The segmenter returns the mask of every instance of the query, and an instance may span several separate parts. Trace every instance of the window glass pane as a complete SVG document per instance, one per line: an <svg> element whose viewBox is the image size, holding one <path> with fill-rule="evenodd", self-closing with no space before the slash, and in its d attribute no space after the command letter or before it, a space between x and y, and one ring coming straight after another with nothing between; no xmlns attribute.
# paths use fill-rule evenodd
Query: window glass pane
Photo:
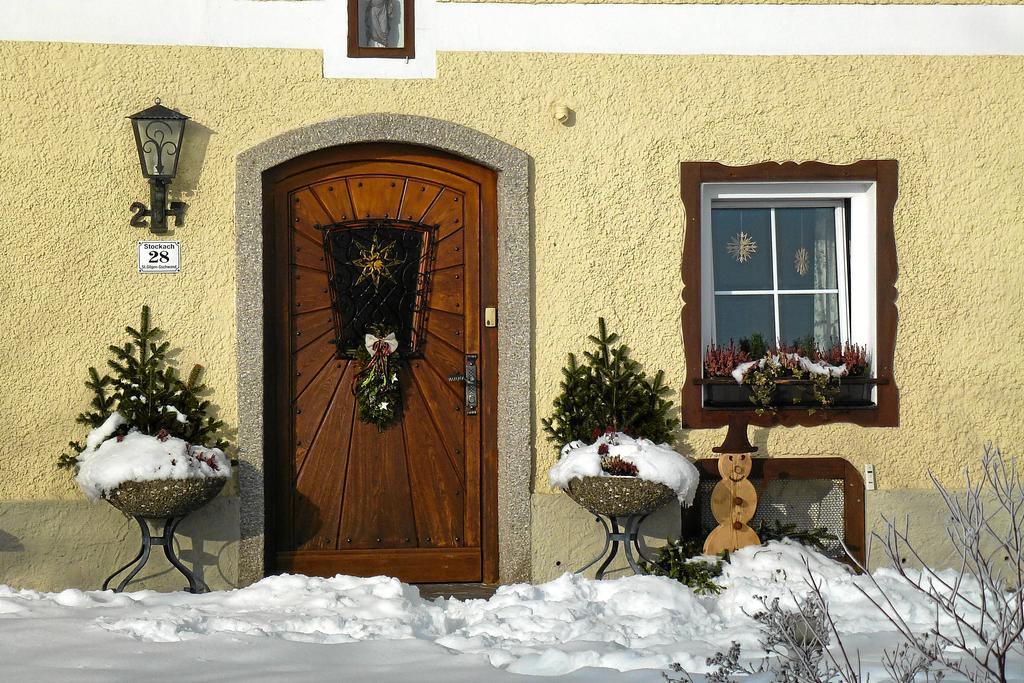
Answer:
<svg viewBox="0 0 1024 683"><path fill-rule="evenodd" d="M792 294L779 296L780 313L781 341L786 344L791 344L797 340L812 334L819 346L828 346L840 340L839 304L837 294Z"/></svg>
<svg viewBox="0 0 1024 683"><path fill-rule="evenodd" d="M773 289L772 262L771 225L770 210L765 208L749 209L744 208L734 209L712 209L712 238L714 281L716 290L769 290Z"/></svg>
<svg viewBox="0 0 1024 683"><path fill-rule="evenodd" d="M738 343L741 339L748 338L754 333L760 333L769 345L773 344L776 337L775 330L774 304L772 295L715 295L716 335L715 339L718 344L728 344L730 339Z"/></svg>
<svg viewBox="0 0 1024 683"><path fill-rule="evenodd" d="M779 289L833 289L837 287L837 272L835 218L835 208L829 207L809 208L776 208L776 237L779 254L778 281Z"/></svg>
<svg viewBox="0 0 1024 683"><path fill-rule="evenodd" d="M357 0L358 11L359 45L363 47L378 48L384 47L391 48L399 48L404 47L404 23L402 19L403 5L402 0Z"/></svg>

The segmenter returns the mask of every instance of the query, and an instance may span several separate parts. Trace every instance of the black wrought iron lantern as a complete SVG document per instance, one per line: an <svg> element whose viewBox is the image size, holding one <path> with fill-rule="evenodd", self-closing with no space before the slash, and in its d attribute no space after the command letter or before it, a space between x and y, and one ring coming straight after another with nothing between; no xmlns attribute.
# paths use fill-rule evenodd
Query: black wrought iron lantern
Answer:
<svg viewBox="0 0 1024 683"><path fill-rule="evenodd" d="M185 207L184 202L167 202L167 187L175 176L188 117L163 106L157 98L154 105L129 117L132 123L143 176L150 181L150 208L139 202L134 202L130 208L133 214L130 224L135 227L147 227L146 218L151 219L148 225L153 233L167 232L167 215L175 217L175 226L181 225Z"/></svg>

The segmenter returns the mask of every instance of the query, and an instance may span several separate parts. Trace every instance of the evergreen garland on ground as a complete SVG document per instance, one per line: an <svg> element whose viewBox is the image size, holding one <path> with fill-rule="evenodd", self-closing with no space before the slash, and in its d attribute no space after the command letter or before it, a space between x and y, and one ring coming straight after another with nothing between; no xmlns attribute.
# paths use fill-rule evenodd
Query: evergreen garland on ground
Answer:
<svg viewBox="0 0 1024 683"><path fill-rule="evenodd" d="M782 523L777 519L769 523L763 520L758 525L755 530L763 545L773 540L780 540L787 538L823 553L828 551L827 544L838 540L838 538L824 527L815 527L805 530L800 530L795 523Z"/></svg>
<svg viewBox="0 0 1024 683"><path fill-rule="evenodd" d="M569 353L568 364L562 371L561 393L555 398L552 416L541 420L548 439L559 447L573 441L592 441L601 433L609 429L648 439L656 443L672 443L679 420L668 415L674 403L664 397L673 392L664 383L664 372L660 370L649 380L639 364L630 358L628 346L617 344L619 335L607 332L604 318L598 318L598 336L591 335L587 338L597 346L597 351L584 351L584 363L578 363L575 354Z"/></svg>
<svg viewBox="0 0 1024 683"><path fill-rule="evenodd" d="M675 539L660 548L658 556L652 562L642 562L641 567L645 573L674 579L688 586L698 595L712 595L720 593L723 587L713 581L723 573L723 559L716 559L711 561L698 559L703 553L701 545L696 539Z"/></svg>
<svg viewBox="0 0 1024 683"><path fill-rule="evenodd" d="M144 434L173 436L192 444L222 448L229 446L225 440L213 437L223 428L223 422L208 415L210 401L201 398L207 387L199 382L203 368L196 364L184 382L166 357L171 343L165 340L157 343L163 331L150 325L150 308L143 305L139 330L129 326L125 329L131 339L123 345L108 347L113 356L107 363L114 374L100 376L95 367L90 367L86 385L93 393L89 410L80 413L75 421L92 429L101 426L114 411L118 412L126 421L111 436L122 436L134 429ZM69 443L71 453L63 453L58 460L58 468L76 468L78 457L86 447L78 440Z"/></svg>
<svg viewBox="0 0 1024 683"><path fill-rule="evenodd" d="M723 553L720 558L703 559L703 547L699 539L673 539L660 548L657 557L651 562L641 562L641 567L645 573L674 579L688 586L698 595L710 595L720 593L723 587L713 580L723 573L724 563L729 561L729 553ZM798 530L796 525L776 520L769 524L762 521L757 530L762 545L766 545L769 541L787 538L821 552L826 550L825 543L837 538L823 527L817 527L804 531Z"/></svg>

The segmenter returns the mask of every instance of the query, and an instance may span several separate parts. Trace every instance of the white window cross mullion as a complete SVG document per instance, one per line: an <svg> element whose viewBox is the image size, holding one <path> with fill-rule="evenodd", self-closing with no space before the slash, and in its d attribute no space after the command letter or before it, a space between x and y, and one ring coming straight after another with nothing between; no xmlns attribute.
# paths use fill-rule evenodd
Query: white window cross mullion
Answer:
<svg viewBox="0 0 1024 683"><path fill-rule="evenodd" d="M776 234L776 210L773 206L770 211L771 226L772 256L772 277L775 329L775 337L774 344L776 347L780 345L781 341L779 292L778 277L778 252Z"/></svg>
<svg viewBox="0 0 1024 683"><path fill-rule="evenodd" d="M848 268L846 236L846 223L843 205L836 206L835 219L836 244L837 279L840 319L840 342L844 344L850 340L850 314L848 286Z"/></svg>
<svg viewBox="0 0 1024 683"><path fill-rule="evenodd" d="M774 290L779 294L805 294L809 295L818 294L838 294L842 290L835 288L823 288L821 289L802 289L798 290L792 289L784 289ZM719 295L766 295L771 294L773 290L714 290L714 294Z"/></svg>

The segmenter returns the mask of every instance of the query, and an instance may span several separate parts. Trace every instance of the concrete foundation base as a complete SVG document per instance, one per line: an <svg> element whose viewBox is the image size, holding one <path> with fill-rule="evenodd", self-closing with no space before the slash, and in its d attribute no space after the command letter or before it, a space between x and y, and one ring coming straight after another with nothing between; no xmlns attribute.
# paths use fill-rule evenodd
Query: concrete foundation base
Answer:
<svg viewBox="0 0 1024 683"><path fill-rule="evenodd" d="M130 560L138 549L139 535L136 523L105 503L81 501L10 501L0 503L0 583L15 587L55 592L67 588L96 589L113 570ZM532 536L531 581L543 582L583 566L601 550L604 530L591 514L563 494L532 494L531 499ZM222 495L180 524L177 549L183 561L214 590L238 586L239 498L235 495ZM910 515L910 536L922 559L934 568L956 565L954 552L946 534L947 511L940 496L930 489L873 491L866 494L866 526L869 532L883 529L882 515L901 523ZM150 562L129 589L182 590L185 580L169 565L162 552L155 552ZM645 544L655 548L680 534L679 509L671 503L647 518L641 529ZM609 578L631 574L620 552L608 571ZM869 557L871 569L888 564L877 548ZM920 566L913 556L907 554L905 566ZM597 567L592 567L586 574L592 577Z"/></svg>
<svg viewBox="0 0 1024 683"><path fill-rule="evenodd" d="M44 591L58 591L68 588L98 590L106 577L133 558L141 545L138 524L104 502L94 503L82 501L9 501L0 503L0 582L14 587ZM222 495L183 521L178 528L176 550L183 563L214 590L236 587L238 574L239 504L237 496ZM160 548L154 548L150 561L126 590L152 589L164 591L183 590L187 582L170 564Z"/></svg>
<svg viewBox="0 0 1024 683"><path fill-rule="evenodd" d="M603 529L593 516L563 494L533 494L532 499L532 518L534 526L532 560L532 578L534 582L546 581L583 566L599 552L603 543ZM933 568L943 568L958 565L955 554L946 532L947 509L940 495L935 490L921 489L866 491L866 527L870 541L871 532L884 530L883 516L903 524L910 515L910 538L923 561ZM647 519L641 529L647 544L656 547L680 534L680 515L677 506L669 504ZM869 568L874 569L889 564L877 546L869 556ZM631 573L622 557L617 557L611 566L616 571L613 576ZM921 563L908 553L903 559L907 567L919 567ZM592 577L596 568L592 568L586 573Z"/></svg>

